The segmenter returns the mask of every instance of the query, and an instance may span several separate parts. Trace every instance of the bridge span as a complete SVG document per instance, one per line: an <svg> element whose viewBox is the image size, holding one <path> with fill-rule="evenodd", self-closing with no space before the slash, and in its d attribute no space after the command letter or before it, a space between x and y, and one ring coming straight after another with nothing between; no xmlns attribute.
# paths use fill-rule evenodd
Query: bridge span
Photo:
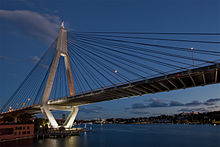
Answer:
<svg viewBox="0 0 220 147"><path fill-rule="evenodd" d="M203 86L211 84L216 84L220 82L220 63L215 64L208 66L202 67L171 74L149 79L138 81L133 82L128 84L124 84L94 91L74 96L68 97L64 97L53 100L48 100L48 105L60 107L61 110L68 109L68 106L77 106L89 104L99 102L112 100L136 96L140 96L146 94L154 94L154 93L170 91L174 90L190 88L194 87ZM15 110L2 113L2 115L13 113L19 113L23 112L35 114L40 112L40 105L32 105L28 107L24 107ZM53 110L53 106L49 109Z"/></svg>
<svg viewBox="0 0 220 147"><path fill-rule="evenodd" d="M220 74L219 76L220 65L219 60L220 52L216 50L206 49L200 49L201 45L208 44L210 48L220 46L220 41L202 40L198 40L171 38L147 37L142 35L191 35L189 38L196 35L205 36L220 35L215 33L132 33L126 32L122 33L116 32L68 32L64 27L64 23L62 23L58 37L52 44L17 89L2 107L0 117L10 115L15 117L23 113L27 113L34 114L41 113L49 120L51 127L55 128L59 127L51 111L56 110L70 111L68 118L62 126L66 128L71 128L79 109L78 106L99 102L143 95L188 88L220 83ZM170 45L164 42L171 42L175 45ZM184 45L184 47L176 46L178 45Z"/></svg>
<svg viewBox="0 0 220 147"><path fill-rule="evenodd" d="M220 78L219 74L220 64L215 64L208 66L194 69L162 76L150 79L143 80L121 85L115 86L108 88L99 90L78 95L70 97L66 97L53 100L51 100L47 103L50 105L60 105L64 106L75 105L83 105L97 102L106 101L123 98L127 97L140 96L145 94L149 94L168 91L180 89L184 89L194 87L200 86L204 86L210 84L215 84L220 82Z"/></svg>

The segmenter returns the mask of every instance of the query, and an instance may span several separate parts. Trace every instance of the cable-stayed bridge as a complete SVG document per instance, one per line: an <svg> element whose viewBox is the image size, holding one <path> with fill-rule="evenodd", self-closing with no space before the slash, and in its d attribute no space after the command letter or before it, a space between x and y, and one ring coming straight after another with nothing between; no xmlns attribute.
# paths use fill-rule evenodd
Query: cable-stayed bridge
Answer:
<svg viewBox="0 0 220 147"><path fill-rule="evenodd" d="M72 111L63 126L67 128L71 127L78 111L78 106L98 102L134 96L161 92L219 83L220 79L219 70L220 66L219 59L220 53L219 48L220 42L219 33L180 33L128 32L68 32L62 24L57 38L51 45L24 80L18 88L1 108L1 116L8 115L17 116L24 112L33 114L42 112L46 118L48 118L52 127L55 128L59 127L50 110L57 110Z"/></svg>

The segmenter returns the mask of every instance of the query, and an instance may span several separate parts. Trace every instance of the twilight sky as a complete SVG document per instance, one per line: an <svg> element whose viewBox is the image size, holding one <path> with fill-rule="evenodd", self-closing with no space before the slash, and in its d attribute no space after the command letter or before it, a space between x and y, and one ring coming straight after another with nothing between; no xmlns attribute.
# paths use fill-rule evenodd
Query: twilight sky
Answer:
<svg viewBox="0 0 220 147"><path fill-rule="evenodd" d="M0 96L1 102L0 106L3 105L10 96L23 80L39 58L45 51L56 37L62 20L65 20L65 26L68 30L75 31L116 31L139 32L220 32L220 0L125 0L79 0L81 1L72 0L0 0L0 80ZM78 115L78 119L104 118L117 117L130 117L147 116L165 114L172 114L182 112L198 111L203 112L215 110L220 110L220 84L207 86L147 95L93 104L80 107L80 111Z"/></svg>

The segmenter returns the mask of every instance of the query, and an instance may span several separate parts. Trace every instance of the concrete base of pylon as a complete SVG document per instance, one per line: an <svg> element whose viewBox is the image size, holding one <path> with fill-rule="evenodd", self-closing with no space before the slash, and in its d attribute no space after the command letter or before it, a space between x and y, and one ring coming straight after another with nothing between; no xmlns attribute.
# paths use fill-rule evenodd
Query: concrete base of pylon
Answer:
<svg viewBox="0 0 220 147"><path fill-rule="evenodd" d="M41 111L45 118L49 120L50 126L53 128L59 128L58 124L53 115L49 109L48 105L44 105L41 107Z"/></svg>
<svg viewBox="0 0 220 147"><path fill-rule="evenodd" d="M79 108L77 107L79 106L73 106L72 108L68 108L57 106L56 106L45 105L41 106L41 111L45 118L49 120L50 126L55 129L57 129L61 127L68 128L72 128L73 124L78 113ZM56 120L50 110L56 110L71 111L68 117L64 123L63 125L59 126Z"/></svg>
<svg viewBox="0 0 220 147"><path fill-rule="evenodd" d="M72 128L73 124L78 113L78 109L79 110L78 106L74 106L72 111L70 113L68 117L64 123L63 126L65 128Z"/></svg>

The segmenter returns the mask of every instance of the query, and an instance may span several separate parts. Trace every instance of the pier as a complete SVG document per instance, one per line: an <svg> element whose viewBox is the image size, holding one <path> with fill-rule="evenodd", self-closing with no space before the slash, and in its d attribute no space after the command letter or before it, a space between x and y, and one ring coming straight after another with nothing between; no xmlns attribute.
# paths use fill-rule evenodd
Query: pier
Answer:
<svg viewBox="0 0 220 147"><path fill-rule="evenodd" d="M63 138L69 136L79 136L81 132L85 132L86 131L81 128L77 128L65 129L60 128L62 129L56 129L50 128L46 129L44 128L40 128L37 132L36 130L35 136L37 139L52 138Z"/></svg>

